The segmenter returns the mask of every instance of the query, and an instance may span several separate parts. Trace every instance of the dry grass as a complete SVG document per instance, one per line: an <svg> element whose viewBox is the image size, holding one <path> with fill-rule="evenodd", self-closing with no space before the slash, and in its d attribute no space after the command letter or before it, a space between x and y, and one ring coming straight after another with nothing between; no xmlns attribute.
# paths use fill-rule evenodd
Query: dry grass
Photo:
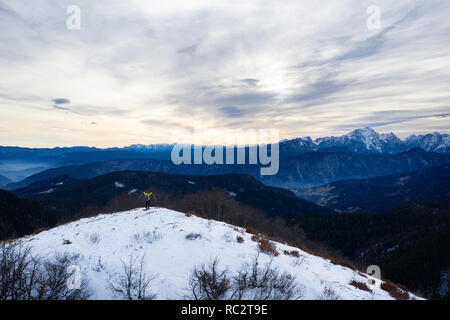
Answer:
<svg viewBox="0 0 450 320"><path fill-rule="evenodd" d="M284 255L292 256L298 258L300 257L300 253L298 251L294 250L291 251L285 250L283 251Z"/></svg>
<svg viewBox="0 0 450 320"><path fill-rule="evenodd" d="M47 231L51 229L51 227L43 227L36 229L33 233L33 235L36 235L42 232Z"/></svg>
<svg viewBox="0 0 450 320"><path fill-rule="evenodd" d="M368 287L366 283L361 282L354 280L352 280L349 284L356 288L361 290L363 291L372 292L372 290Z"/></svg>
<svg viewBox="0 0 450 320"><path fill-rule="evenodd" d="M279 255L278 251L275 244L271 241L267 239L263 238L261 238L259 242L259 247L260 251L270 255L277 256Z"/></svg>
<svg viewBox="0 0 450 320"><path fill-rule="evenodd" d="M403 289L399 288L399 286L392 283L388 281L386 281L381 284L380 288L386 291L393 297L398 300L406 300L410 299L408 291Z"/></svg>
<svg viewBox="0 0 450 320"><path fill-rule="evenodd" d="M259 232L255 229L251 227L247 227L245 231L248 233L255 235L259 235Z"/></svg>
<svg viewBox="0 0 450 320"><path fill-rule="evenodd" d="M185 215L186 217L195 216L199 216L199 214L197 212L193 211L187 211L186 213L185 211Z"/></svg>

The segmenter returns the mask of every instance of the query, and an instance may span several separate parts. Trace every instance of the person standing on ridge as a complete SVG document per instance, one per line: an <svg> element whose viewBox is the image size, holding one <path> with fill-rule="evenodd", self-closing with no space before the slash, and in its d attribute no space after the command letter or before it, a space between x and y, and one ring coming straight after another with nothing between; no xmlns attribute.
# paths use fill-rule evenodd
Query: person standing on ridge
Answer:
<svg viewBox="0 0 450 320"><path fill-rule="evenodd" d="M150 193L143 192L145 200L145 206L146 210L150 209L151 195L152 197L153 192L148 192Z"/></svg>

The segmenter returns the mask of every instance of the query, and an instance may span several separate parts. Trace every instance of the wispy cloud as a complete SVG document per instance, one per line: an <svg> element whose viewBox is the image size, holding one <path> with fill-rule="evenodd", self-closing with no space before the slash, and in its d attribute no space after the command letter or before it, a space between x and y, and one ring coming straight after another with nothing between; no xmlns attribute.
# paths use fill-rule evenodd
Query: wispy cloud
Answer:
<svg viewBox="0 0 450 320"><path fill-rule="evenodd" d="M53 102L57 105L66 104L70 104L71 100L70 102L70 99L60 98L56 98L58 99L52 99Z"/></svg>

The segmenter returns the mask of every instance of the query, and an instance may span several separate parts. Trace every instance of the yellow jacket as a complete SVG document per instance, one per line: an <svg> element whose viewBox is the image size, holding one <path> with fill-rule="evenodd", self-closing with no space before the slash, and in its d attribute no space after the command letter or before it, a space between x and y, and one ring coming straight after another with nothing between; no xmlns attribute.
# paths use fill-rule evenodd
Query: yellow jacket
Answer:
<svg viewBox="0 0 450 320"><path fill-rule="evenodd" d="M143 192L145 199L146 200L150 200L150 198L152 194L152 192L149 193Z"/></svg>

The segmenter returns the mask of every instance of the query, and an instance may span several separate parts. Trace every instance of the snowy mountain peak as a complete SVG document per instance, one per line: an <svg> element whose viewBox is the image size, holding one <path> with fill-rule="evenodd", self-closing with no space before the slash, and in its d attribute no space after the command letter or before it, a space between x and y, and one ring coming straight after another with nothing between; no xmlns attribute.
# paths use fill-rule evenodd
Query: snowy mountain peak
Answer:
<svg viewBox="0 0 450 320"><path fill-rule="evenodd" d="M377 136L378 134L375 130L369 127L366 127L362 128L356 129L346 135L350 136L355 135L372 136Z"/></svg>
<svg viewBox="0 0 450 320"><path fill-rule="evenodd" d="M281 145L285 152L293 154L299 154L307 152L318 151L341 150L344 148L357 153L367 153L390 154L398 153L410 150L416 148L420 148L426 151L450 154L450 135L437 132L425 135L412 135L403 141L393 133L380 133L369 127L364 127L352 131L344 135L340 136L321 137L313 140L309 137L283 141Z"/></svg>
<svg viewBox="0 0 450 320"><path fill-rule="evenodd" d="M315 139L315 143L322 149L327 148L344 147L349 149L354 152L365 153L394 153L398 150L403 151L402 142L394 133L384 134L380 134L370 127L364 127L366 128L356 129L345 135L336 137L335 136Z"/></svg>
<svg viewBox="0 0 450 320"><path fill-rule="evenodd" d="M148 211L138 209L120 213L101 215L60 226L19 240L41 255L51 255L57 252L65 252L71 254L80 254L80 266L83 278L87 280L93 292L93 299L110 299L119 298L109 285L119 279L123 271L124 263L132 256L142 262L146 273L153 279L148 290L158 299L182 299L186 297L189 278L194 268L208 264L215 260L219 261L219 268L228 271L232 277L242 270L243 265L249 266L258 257L258 265L269 266L281 274L287 274L293 276L297 288L301 288L301 299L337 298L342 299L393 299L387 292L380 288L380 281L360 272L332 263L328 260L284 244L272 242L277 254L273 255L261 250L257 239L242 228L219 222L160 208L155 208ZM368 283L369 279L375 280L375 285ZM362 286L368 290L357 289L358 284Z"/></svg>
<svg viewBox="0 0 450 320"><path fill-rule="evenodd" d="M442 134L438 132L434 132L434 133L422 135L412 135L405 139L405 143L410 147L418 147L428 151L438 152L443 153L450 153L450 135L446 134Z"/></svg>

